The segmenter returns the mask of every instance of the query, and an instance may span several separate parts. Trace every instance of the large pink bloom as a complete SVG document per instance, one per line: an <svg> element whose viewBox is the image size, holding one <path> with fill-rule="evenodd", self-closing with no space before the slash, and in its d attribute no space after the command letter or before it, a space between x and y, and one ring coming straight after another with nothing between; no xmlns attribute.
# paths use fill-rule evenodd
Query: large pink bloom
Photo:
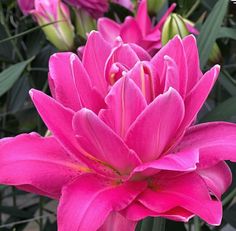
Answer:
<svg viewBox="0 0 236 231"><path fill-rule="evenodd" d="M166 19L169 15L175 8L176 4L172 4L171 6L162 18L157 24L157 25L153 27L151 20L148 15L147 6L147 0L142 0L138 8L137 14L135 18L130 16L126 17L124 23L120 24L108 18L100 18L98 21L98 29L106 40L113 43L115 37L120 36L124 42L129 43L133 43L137 44L147 50L151 54L155 54L157 50L161 49L161 31L164 23Z"/></svg>
<svg viewBox="0 0 236 231"><path fill-rule="evenodd" d="M1 140L0 167L0 184L17 185L21 189L59 199L58 216L59 231L95 231L122 230L133 231L138 220L148 216L159 216L180 221L186 221L196 214L211 225L220 224L222 215L220 198L231 183L231 173L224 160L236 161L236 128L234 124L217 122L188 127L195 121L197 114L208 95L219 73L219 66L214 67L203 75L200 70L196 42L193 36L189 36L182 40L178 37L174 38L151 59L149 55L137 45L118 43L116 47L112 47L96 32L92 32L88 39L82 61L73 53L59 53L52 56L49 65L50 70L49 79L53 98L37 90L31 90L32 99L38 111L48 128L53 133L51 137L44 138L34 133Z"/></svg>

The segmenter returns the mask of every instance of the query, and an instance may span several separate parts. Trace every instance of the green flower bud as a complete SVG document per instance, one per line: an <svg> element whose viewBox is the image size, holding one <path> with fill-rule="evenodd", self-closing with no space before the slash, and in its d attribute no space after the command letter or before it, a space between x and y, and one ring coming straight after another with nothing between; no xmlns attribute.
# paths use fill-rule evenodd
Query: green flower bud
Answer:
<svg viewBox="0 0 236 231"><path fill-rule="evenodd" d="M220 63L222 59L222 55L219 47L217 44L218 43L214 43L213 47L210 54L209 59L208 59L210 63L215 64Z"/></svg>
<svg viewBox="0 0 236 231"><path fill-rule="evenodd" d="M182 38L190 34L185 23L182 17L179 15L175 13L171 13L165 22L162 31L162 45L164 45L171 39L176 35L178 35Z"/></svg>

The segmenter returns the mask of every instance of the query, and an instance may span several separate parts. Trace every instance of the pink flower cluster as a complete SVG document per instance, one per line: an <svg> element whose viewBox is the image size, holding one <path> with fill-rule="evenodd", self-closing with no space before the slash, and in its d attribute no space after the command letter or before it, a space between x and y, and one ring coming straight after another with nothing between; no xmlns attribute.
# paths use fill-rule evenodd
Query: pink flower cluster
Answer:
<svg viewBox="0 0 236 231"><path fill-rule="evenodd" d="M59 200L58 221L59 231L96 231L121 230L133 231L138 221L148 216L159 216L179 221L187 221L196 214L211 225L219 225L222 217L221 197L231 183L231 173L224 160L236 161L236 124L218 122L193 125L197 114L206 99L216 80L220 69L218 64L204 74L200 70L196 42L194 36L188 36L182 40L177 36L152 57L142 48L136 44L126 44L118 39L116 44L107 42L99 32L92 32L86 44L82 60L72 53L57 53L51 57L49 65L49 80L52 97L36 90L31 90L30 94L37 109L52 135L48 137L42 137L35 133L23 134L13 138L5 138L0 141L1 150L0 159L0 184L14 185L21 189L54 198Z"/></svg>

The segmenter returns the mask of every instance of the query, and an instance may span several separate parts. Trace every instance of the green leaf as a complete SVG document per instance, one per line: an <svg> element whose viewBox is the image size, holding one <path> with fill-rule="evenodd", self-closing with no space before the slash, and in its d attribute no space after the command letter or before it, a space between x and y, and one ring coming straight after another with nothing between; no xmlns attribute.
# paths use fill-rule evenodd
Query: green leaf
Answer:
<svg viewBox="0 0 236 231"><path fill-rule="evenodd" d="M236 82L233 78L227 71L223 70L221 72L218 80L223 87L233 96L236 96Z"/></svg>
<svg viewBox="0 0 236 231"><path fill-rule="evenodd" d="M236 29L234 28L222 27L219 32L217 36L217 38L230 38L236 40Z"/></svg>
<svg viewBox="0 0 236 231"><path fill-rule="evenodd" d="M232 121L230 122L236 121L236 97L233 97L225 101L215 108L202 119L201 122L216 121Z"/></svg>
<svg viewBox="0 0 236 231"><path fill-rule="evenodd" d="M9 90L13 85L16 81L21 75L26 67L33 59L32 57L31 59L18 63L14 65L12 65L0 73L0 96L1 96Z"/></svg>
<svg viewBox="0 0 236 231"><path fill-rule="evenodd" d="M217 37L222 23L227 9L228 4L229 0L218 0L202 27L200 33L198 37L198 43L199 53L201 64L201 68L203 68L207 62L214 43Z"/></svg>
<svg viewBox="0 0 236 231"><path fill-rule="evenodd" d="M0 44L0 59L1 59L5 61L11 61L12 59L12 53L13 49L12 45L9 41L4 44ZM7 34L6 34L4 26L1 23L0 25L0 40L1 40L7 37Z"/></svg>

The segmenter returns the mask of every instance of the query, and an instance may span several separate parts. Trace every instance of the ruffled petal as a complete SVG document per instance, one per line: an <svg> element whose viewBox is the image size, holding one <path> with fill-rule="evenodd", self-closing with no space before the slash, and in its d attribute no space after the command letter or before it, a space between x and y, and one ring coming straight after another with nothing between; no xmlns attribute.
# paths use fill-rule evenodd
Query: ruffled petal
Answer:
<svg viewBox="0 0 236 231"><path fill-rule="evenodd" d="M176 36L171 40L155 55L151 61L152 64L156 67L157 67L158 74L160 77L160 82L163 87L166 81L165 66L164 64L165 62L165 57L168 56L175 61L179 75L179 80L178 78L179 84L179 92L182 97L185 98L187 86L188 75L187 64L187 60L182 41L179 36Z"/></svg>
<svg viewBox="0 0 236 231"><path fill-rule="evenodd" d="M91 174L85 174L80 177L71 184L64 188L60 201L58 211L58 230L61 231L96 231L101 227L112 211L120 211L126 207L145 189L146 185L144 182L128 182L121 184L104 179Z"/></svg>
<svg viewBox="0 0 236 231"><path fill-rule="evenodd" d="M134 152L128 148L120 137L114 133L112 129L105 124L98 116L91 111L87 109L83 109L75 114L73 121L74 130L77 136L77 140L83 149L97 159L105 163L119 172L123 174L129 174L130 171L140 163L140 161Z"/></svg>
<svg viewBox="0 0 236 231"><path fill-rule="evenodd" d="M137 222L129 220L124 217L117 212L111 212L110 214L102 226L98 231L120 231L121 229L127 231L135 231L135 229Z"/></svg>
<svg viewBox="0 0 236 231"><path fill-rule="evenodd" d="M104 76L104 69L106 61L111 51L111 47L109 43L104 40L99 32L92 31L89 36L86 44L84 50L82 62L84 66L87 71L92 83L92 87L93 85L99 92L103 96L106 94L108 85Z"/></svg>
<svg viewBox="0 0 236 231"><path fill-rule="evenodd" d="M133 171L131 176L134 178L137 177L145 176L145 177L154 175L161 171L161 170L176 171L184 171L182 172L192 171L196 169L197 168L197 164L199 161L199 155L198 150L187 150L183 152L181 152L173 153L165 155L162 157L156 160L142 164L136 167Z"/></svg>
<svg viewBox="0 0 236 231"><path fill-rule="evenodd" d="M117 36L119 36L121 27L119 24L112 20L108 18L106 18L102 17L104 18L99 18L97 24L98 30L101 34L105 40L111 43L115 43L114 42Z"/></svg>
<svg viewBox="0 0 236 231"><path fill-rule="evenodd" d="M107 105L107 109L100 110L99 117L119 135L124 138L130 126L136 119L139 114L144 110L146 106L146 102L144 97L139 89L133 81L127 77L123 77L122 79L118 80L115 84L111 89L108 95L106 96L105 101Z"/></svg>
<svg viewBox="0 0 236 231"><path fill-rule="evenodd" d="M139 196L139 202L149 209L159 213L164 213L177 207L183 208L191 213L196 214L208 223L214 225L218 225L221 223L222 213L222 207L221 202L211 199L207 186L200 176L195 173L179 174L181 173L176 174L168 172L164 172L156 175L156 179L151 183L151 187Z"/></svg>
<svg viewBox="0 0 236 231"><path fill-rule="evenodd" d="M232 123L220 122L212 122L210 123L206 123L195 126L189 128L180 143L176 148L176 150L182 150L191 148L195 148L199 149L199 155L200 159L198 168L206 168L214 165L223 160L228 160L236 162L236 141L235 143L236 137L236 125Z"/></svg>
<svg viewBox="0 0 236 231"><path fill-rule="evenodd" d="M55 139L54 137L50 137L44 138L35 133L23 134L13 138L0 139L0 146L1 150L0 155L0 180L1 184L14 185L19 187L24 190L58 199L61 194L62 187L82 172L89 172L89 170L86 166L82 165L71 158L68 154Z"/></svg>
<svg viewBox="0 0 236 231"><path fill-rule="evenodd" d="M182 126L183 129L188 126L193 122L196 117L197 114L201 108L208 96L218 76L220 69L219 65L215 65L212 69L205 73L199 81L191 91L190 91L185 100L185 117Z"/></svg>
<svg viewBox="0 0 236 231"><path fill-rule="evenodd" d="M75 84L74 73L71 61L71 56L76 56L72 53L70 52L66 52L64 53L59 53L52 55L49 61L49 81L51 90L54 98L59 101L59 102L65 106L70 108L75 111L79 110L82 107L79 95L76 88Z"/></svg>
<svg viewBox="0 0 236 231"><path fill-rule="evenodd" d="M130 128L127 134L126 141L127 145L135 151L139 155L140 159L146 162L157 159L160 155L172 145L172 140L175 136L184 116L184 107L182 99L178 93L178 92L171 88L166 93L157 97L153 102L149 104L146 108L137 118Z"/></svg>
<svg viewBox="0 0 236 231"><path fill-rule="evenodd" d="M228 188L231 185L232 181L232 174L230 169L226 163L222 161L217 164L209 168L201 169L200 169L197 171L199 175L203 178L207 185L210 191L220 200L222 195Z"/></svg>

